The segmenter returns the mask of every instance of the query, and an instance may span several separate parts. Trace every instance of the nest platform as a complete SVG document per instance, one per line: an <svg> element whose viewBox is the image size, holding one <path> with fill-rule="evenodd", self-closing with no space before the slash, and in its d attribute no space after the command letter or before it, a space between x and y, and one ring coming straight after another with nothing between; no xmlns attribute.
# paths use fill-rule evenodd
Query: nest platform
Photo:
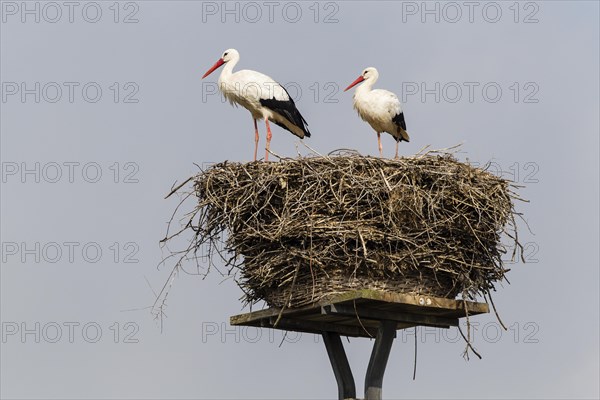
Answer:
<svg viewBox="0 0 600 400"><path fill-rule="evenodd" d="M374 338L382 320L394 321L397 329L404 329L416 326L428 326L442 328L457 326L460 318L489 312L489 307L487 303L448 299L438 297L385 292L365 289L345 293L328 298L313 304L295 308L273 308L232 316L230 320L231 325L239 325L279 329L307 333L321 334L325 332L337 333L344 336Z"/></svg>

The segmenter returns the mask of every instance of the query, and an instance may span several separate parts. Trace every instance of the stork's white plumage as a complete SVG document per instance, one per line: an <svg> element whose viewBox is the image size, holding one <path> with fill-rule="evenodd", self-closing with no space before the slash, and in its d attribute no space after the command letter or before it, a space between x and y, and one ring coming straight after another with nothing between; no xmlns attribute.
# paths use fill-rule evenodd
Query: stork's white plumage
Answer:
<svg viewBox="0 0 600 400"><path fill-rule="evenodd" d="M264 118L267 131L267 139L265 160L268 160L271 139L272 135L269 123L271 121L302 139L310 136L306 122L296 107L294 102L284 87L268 76L252 70L243 70L233 73L233 69L241 57L236 49L228 49L223 54L221 58L203 75L203 79L221 66L225 65L218 80L219 88L227 100L233 105L241 105L251 113L254 121L255 135L255 143L254 160L256 161L259 137L256 121Z"/></svg>
<svg viewBox="0 0 600 400"><path fill-rule="evenodd" d="M353 97L353 105L362 119L368 123L377 132L379 152L383 156L381 140L380 136L382 132L390 133L396 141L396 148L395 157L398 158L398 145L400 141L405 141L409 142L409 136L406 130L406 125L400 101L395 94L386 90L379 89L371 90L379 76L378 72L373 66L365 69L361 75L343 91L346 91L363 81L362 85L358 86Z"/></svg>

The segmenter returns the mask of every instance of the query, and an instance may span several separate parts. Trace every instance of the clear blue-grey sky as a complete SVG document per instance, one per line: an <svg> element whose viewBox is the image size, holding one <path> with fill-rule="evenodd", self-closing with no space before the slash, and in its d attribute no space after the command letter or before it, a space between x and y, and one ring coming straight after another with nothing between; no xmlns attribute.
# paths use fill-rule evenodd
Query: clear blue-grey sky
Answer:
<svg viewBox="0 0 600 400"><path fill-rule="evenodd" d="M461 157L481 164L491 161L495 170L525 186L519 193L531 203L517 204L534 232L520 231L529 264L511 264L510 284L500 285L494 299L509 330L501 332L493 314L476 317L475 346L484 358L466 362L461 356L463 345L456 330L420 329L417 381L412 381L413 331L399 332L384 380L384 398L599 398L599 215L599 3L594 1L472 2L394 2L390 1L270 2L135 1L131 2L1 2L1 243L1 354L0 393L3 398L84 398L335 399L337 390L322 341L311 335L289 335L280 347L282 333L228 327L228 316L241 312L241 291L232 280L213 273L205 280L189 274L178 277L170 294L163 333L146 308L166 279L170 268L155 269L164 252L158 245L178 199L162 199L173 183L194 174L197 165L225 160L250 161L253 153L253 127L249 112L228 106L214 91L219 71L204 80L199 79L227 48L238 48L242 58L237 68L262 71L287 86L314 134L305 142L321 153L348 147L366 154L377 154L376 134L352 111L352 93L341 92L367 66L376 66L381 76L376 86L396 92L403 101L411 143L401 143L401 154L412 155L428 144L439 149L463 142ZM355 338L346 345L360 393L372 343ZM297 139L275 126L272 147L277 154L295 156ZM393 139L383 136L384 154L393 156ZM265 125L259 124L263 149Z"/></svg>

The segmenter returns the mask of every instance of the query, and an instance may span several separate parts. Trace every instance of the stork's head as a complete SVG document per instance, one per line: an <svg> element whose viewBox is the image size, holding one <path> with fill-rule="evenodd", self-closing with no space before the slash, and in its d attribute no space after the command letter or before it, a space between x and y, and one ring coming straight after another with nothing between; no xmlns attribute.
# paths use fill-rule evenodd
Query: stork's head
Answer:
<svg viewBox="0 0 600 400"><path fill-rule="evenodd" d="M221 57L221 61L222 59L224 63L226 63L234 59L238 59L239 58L239 54L237 50L235 49L229 49L224 51Z"/></svg>
<svg viewBox="0 0 600 400"><path fill-rule="evenodd" d="M239 58L239 54L237 50L233 49L229 49L224 51L221 57L202 77L202 79L203 79L224 64L233 60L238 60Z"/></svg>
<svg viewBox="0 0 600 400"><path fill-rule="evenodd" d="M344 91L346 91L350 89L356 85L366 80L371 80L369 81L375 82L379 76L377 69L373 67L367 67L361 74L358 78L347 87Z"/></svg>

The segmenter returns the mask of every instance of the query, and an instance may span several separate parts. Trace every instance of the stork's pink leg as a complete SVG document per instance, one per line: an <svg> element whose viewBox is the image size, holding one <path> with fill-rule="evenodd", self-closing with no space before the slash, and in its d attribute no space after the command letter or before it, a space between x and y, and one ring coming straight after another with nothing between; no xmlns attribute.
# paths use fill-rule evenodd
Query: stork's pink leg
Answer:
<svg viewBox="0 0 600 400"><path fill-rule="evenodd" d="M398 153L399 141L396 141L395 159L398 159Z"/></svg>
<svg viewBox="0 0 600 400"><path fill-rule="evenodd" d="M379 132L377 132L378 142L378 146L380 154L380 157L384 158L383 157L382 147L381 138L381 133Z"/></svg>
<svg viewBox="0 0 600 400"><path fill-rule="evenodd" d="M257 152L259 140L259 136L257 124L257 120L255 119L253 119L255 131L255 144L254 157L254 161L256 161L257 157Z"/></svg>
<svg viewBox="0 0 600 400"><path fill-rule="evenodd" d="M268 161L269 152L270 148L270 143L272 136L268 119L269 118L265 118L267 132L266 150L265 157L265 161Z"/></svg>

